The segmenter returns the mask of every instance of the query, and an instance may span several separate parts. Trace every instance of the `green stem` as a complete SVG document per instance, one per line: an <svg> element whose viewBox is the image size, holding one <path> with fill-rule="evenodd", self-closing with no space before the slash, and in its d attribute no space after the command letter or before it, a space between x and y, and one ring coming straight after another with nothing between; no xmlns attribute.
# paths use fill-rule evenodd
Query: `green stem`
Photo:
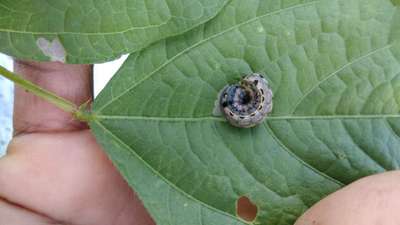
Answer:
<svg viewBox="0 0 400 225"><path fill-rule="evenodd" d="M1 66L0 67L0 75L1 75L8 79L12 81L16 84L37 96L67 112L69 112L75 115L81 115L82 113L79 109L79 107L75 105L75 104L40 87L29 81L22 78L18 75L8 70Z"/></svg>

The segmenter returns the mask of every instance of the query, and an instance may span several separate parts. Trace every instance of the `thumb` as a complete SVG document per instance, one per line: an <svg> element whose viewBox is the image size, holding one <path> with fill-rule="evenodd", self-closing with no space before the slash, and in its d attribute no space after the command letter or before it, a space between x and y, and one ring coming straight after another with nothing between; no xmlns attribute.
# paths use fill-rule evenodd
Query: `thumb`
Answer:
<svg viewBox="0 0 400 225"><path fill-rule="evenodd" d="M358 225L374 225L378 224L385 225L391 225L400 224L400 217L398 210L400 207L400 171L395 171L367 177L353 183L346 187L332 194L315 205L304 214L294 225Z"/></svg>

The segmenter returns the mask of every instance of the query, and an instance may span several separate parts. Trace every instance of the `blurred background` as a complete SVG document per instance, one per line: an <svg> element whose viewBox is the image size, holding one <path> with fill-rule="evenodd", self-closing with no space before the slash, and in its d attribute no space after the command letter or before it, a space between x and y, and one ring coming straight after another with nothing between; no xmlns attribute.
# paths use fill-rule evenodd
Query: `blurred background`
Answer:
<svg viewBox="0 0 400 225"><path fill-rule="evenodd" d="M12 131L12 115L13 93L13 83L0 76L0 156L4 155L5 149L11 137ZM12 69L12 59L4 55L0 54L0 65L10 70Z"/></svg>
<svg viewBox="0 0 400 225"><path fill-rule="evenodd" d="M7 80L0 75L0 157L4 155L8 143L11 138L12 134L12 119L13 97L13 90L14 88L13 83ZM126 55L114 61L101 64L96 64L94 67L94 90L95 96L100 92L126 59L128 55ZM11 58L5 55L0 53L0 65L8 69L8 70L12 70L13 62Z"/></svg>

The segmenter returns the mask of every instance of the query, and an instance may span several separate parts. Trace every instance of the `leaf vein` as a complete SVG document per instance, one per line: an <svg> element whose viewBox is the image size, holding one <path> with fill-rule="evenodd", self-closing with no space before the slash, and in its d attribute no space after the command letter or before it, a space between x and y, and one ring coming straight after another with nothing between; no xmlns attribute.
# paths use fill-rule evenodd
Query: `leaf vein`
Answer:
<svg viewBox="0 0 400 225"><path fill-rule="evenodd" d="M151 166L136 153L133 149L133 148L126 144L119 138L104 126L104 125L97 121L93 122L105 131L104 132L109 134L120 146L128 150L131 154L131 155L139 160L157 176L172 188L188 198L196 202L197 202L204 207L205 207L220 214L225 215L236 221L241 222L241 224L249 224L230 214L221 210L206 204L202 202L193 196L190 195L172 183L163 176Z"/></svg>
<svg viewBox="0 0 400 225"><path fill-rule="evenodd" d="M318 82L307 91L296 103L290 113L290 115L294 115L295 112L301 103L318 87L322 84L324 83L332 77L336 75L338 73L342 71L348 67L359 62L368 57L376 53L387 49L391 47L393 45L389 44L387 45L382 47L374 50L350 62L349 62L330 74L323 79Z"/></svg>
<svg viewBox="0 0 400 225"><path fill-rule="evenodd" d="M264 14L265 15L258 16L236 25L222 31L213 35L194 44L183 50L174 56L167 60L157 68L150 73L139 80L135 83L129 88L128 88L118 96L116 97L119 98L127 93L143 82L168 65L176 59L180 57L191 50L207 42L224 34L234 30L239 27L243 26L258 20L262 18L274 15L283 12L301 7L305 7L314 4L315 4L320 1L318 0L319 1L315 1L304 4L301 4L282 9ZM100 112L114 101L112 100L111 100L96 111Z"/></svg>
<svg viewBox="0 0 400 225"><path fill-rule="evenodd" d="M288 153L295 159L305 166L306 167L325 178L337 184L342 187L344 186L344 184L338 180L320 171L313 167L309 164L300 158L292 151L277 137L275 133L272 129L267 123L263 123L264 126L266 130L270 133L272 138Z"/></svg>

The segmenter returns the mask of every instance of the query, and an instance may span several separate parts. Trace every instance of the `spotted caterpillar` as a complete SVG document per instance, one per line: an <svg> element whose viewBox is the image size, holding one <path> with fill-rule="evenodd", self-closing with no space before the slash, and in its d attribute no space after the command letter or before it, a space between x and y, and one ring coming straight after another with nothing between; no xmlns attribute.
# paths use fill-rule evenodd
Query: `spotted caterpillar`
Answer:
<svg viewBox="0 0 400 225"><path fill-rule="evenodd" d="M228 121L234 126L243 128L247 128L255 126L263 122L267 115L272 109L272 98L273 96L272 91L269 87L268 82L261 74L254 73L244 77L239 83L227 86L221 92L219 100L220 109Z"/></svg>

